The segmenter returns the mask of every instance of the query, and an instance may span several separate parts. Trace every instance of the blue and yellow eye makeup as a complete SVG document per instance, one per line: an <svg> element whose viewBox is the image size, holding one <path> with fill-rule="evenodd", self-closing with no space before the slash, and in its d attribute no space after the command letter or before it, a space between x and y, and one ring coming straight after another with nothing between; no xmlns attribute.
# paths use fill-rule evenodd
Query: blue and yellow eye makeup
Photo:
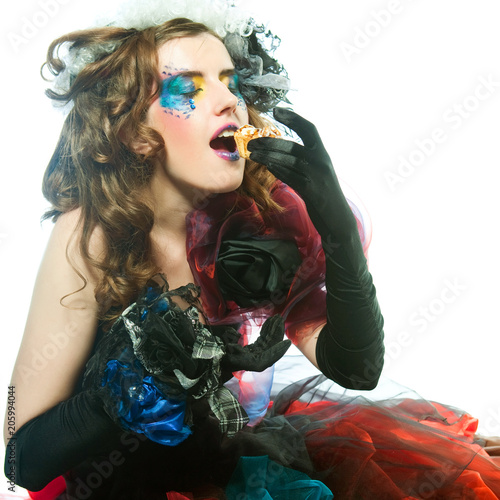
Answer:
<svg viewBox="0 0 500 500"><path fill-rule="evenodd" d="M163 81L159 101L165 112L177 117L188 119L196 108L196 104L201 100L205 92L206 83L202 75L198 72L173 69L166 67L172 71L164 71L163 73L166 77ZM237 74L232 70L227 70L220 74L219 79L238 99L237 105L246 109L245 101L239 91L239 82Z"/></svg>
<svg viewBox="0 0 500 500"><path fill-rule="evenodd" d="M231 71L221 74L220 81L225 84L228 88L238 99L237 105L245 109L246 109L246 104L240 92L239 87L239 78L237 74Z"/></svg>
<svg viewBox="0 0 500 500"><path fill-rule="evenodd" d="M175 74L163 72L167 77L163 82L160 97L160 104L167 112L180 118L182 114L187 120L196 106L196 102L199 98L203 91L203 80L202 76L194 72L183 72Z"/></svg>

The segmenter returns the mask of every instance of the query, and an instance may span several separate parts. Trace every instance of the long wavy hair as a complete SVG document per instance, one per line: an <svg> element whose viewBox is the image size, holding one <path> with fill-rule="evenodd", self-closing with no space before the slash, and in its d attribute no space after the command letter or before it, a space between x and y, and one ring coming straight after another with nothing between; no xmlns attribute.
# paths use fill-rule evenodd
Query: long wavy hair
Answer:
<svg viewBox="0 0 500 500"><path fill-rule="evenodd" d="M72 108L64 123L58 143L44 175L42 190L51 207L42 218L56 220L62 214L79 208L81 213L77 229L79 237L78 246L84 260L99 271L100 278L94 291L100 310L100 319L109 325L159 270L153 261L150 234L154 221L153 211L144 200L142 193L151 178L156 161L164 157L165 148L163 139L155 130L145 125L145 119L150 105L161 89L158 55L158 48L170 40L179 37L190 37L207 33L220 38L206 26L186 19L176 19L144 30L105 27L74 32L54 40L48 49L47 60L43 66L56 76L65 70L65 64L59 56L59 50L66 44L71 44L72 50L85 49L105 44L116 44L116 49L87 64L74 78L67 91L46 90L47 96L61 104L73 103ZM269 196L275 178L262 166L248 160L239 193L253 198L264 216L271 211L280 209ZM105 254L96 258L91 256L89 248L91 236L96 227L100 228L104 240ZM265 125L265 120L249 104L248 109L250 123L258 127ZM149 144L146 154L137 153L126 145L133 143ZM75 267L84 283L80 290L87 286L87 281Z"/></svg>

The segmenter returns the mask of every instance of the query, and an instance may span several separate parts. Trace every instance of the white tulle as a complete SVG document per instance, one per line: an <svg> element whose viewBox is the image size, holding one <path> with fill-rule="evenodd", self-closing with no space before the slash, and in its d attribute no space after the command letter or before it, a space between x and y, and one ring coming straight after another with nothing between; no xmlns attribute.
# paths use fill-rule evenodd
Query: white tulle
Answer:
<svg viewBox="0 0 500 500"><path fill-rule="evenodd" d="M140 0L125 0L119 3L115 12L99 18L92 27L110 26L141 30L164 23L169 20L180 17L204 24L223 38L231 57L236 61L245 61L238 71L243 88L242 92L246 101L251 103L260 101L260 111L268 111L280 101L285 99L286 92L290 89L290 83L287 77L274 70L270 72L263 66L262 58L256 54L249 54L247 38L254 32L263 36L261 41L271 42L271 47L262 47L266 52L273 52L279 42L279 38L265 34L265 27L256 23L252 16L229 0ZM105 55L112 53L118 47L118 43L109 42L80 48L62 47L58 55L65 65L65 70L58 75L52 85L56 91L67 91L72 81L86 65ZM65 110L70 106L66 105Z"/></svg>
<svg viewBox="0 0 500 500"><path fill-rule="evenodd" d="M223 38L227 33L237 33L243 36L249 36L252 32L254 23L251 15L240 8L234 6L234 2L226 0L140 0L126 0L120 5L115 16L103 24L129 28L144 29L164 22L177 17L183 17L205 24Z"/></svg>

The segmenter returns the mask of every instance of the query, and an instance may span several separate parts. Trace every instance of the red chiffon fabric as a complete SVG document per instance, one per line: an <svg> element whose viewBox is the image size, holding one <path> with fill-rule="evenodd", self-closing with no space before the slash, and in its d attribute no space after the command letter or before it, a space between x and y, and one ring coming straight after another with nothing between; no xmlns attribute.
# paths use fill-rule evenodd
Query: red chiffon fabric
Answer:
<svg viewBox="0 0 500 500"><path fill-rule="evenodd" d="M187 257L194 277L201 289L201 298L205 312L211 324L246 323L250 321L260 322L272 315L279 313L285 318L287 336L295 342L301 331L311 331L323 323L326 316L326 305L324 284L325 276L325 259L320 237L309 218L304 202L293 190L278 180L271 192L273 200L286 210L282 212L274 212L264 221L253 199L238 196L234 193L216 196L209 200L205 206L190 213L187 218ZM289 277L290 287L286 295L277 295L258 307L240 307L234 302L224 300L218 287L215 265L222 240L241 239L252 238L258 240L276 240L295 241L303 262L293 276ZM370 240L370 235L365 231L361 213L351 201L351 207L358 224L358 230L366 253Z"/></svg>
<svg viewBox="0 0 500 500"><path fill-rule="evenodd" d="M197 283L201 288L201 297L205 313L212 324L244 323L251 317L255 322L280 312L286 319L287 334L290 338L295 339L297 324L306 321L319 325L325 320L325 293L323 289L325 273L325 261L320 237L309 219L304 203L296 193L278 180L272 192L273 199L286 210L280 213L272 213L269 220L264 221L255 203L252 199L239 196L235 193L216 196L209 201L206 206L190 213L187 218L187 257ZM259 307L239 307L236 303L224 300L218 287L215 265L221 242L225 240L246 238L295 241L302 259L302 263L292 280L287 296L278 296Z"/></svg>
<svg viewBox="0 0 500 500"><path fill-rule="evenodd" d="M314 427L305 433L305 442L316 471L323 474L322 480L332 491L336 498L347 500L456 499L494 500L500 498L500 457L490 457L474 439L478 421L467 414L440 404L419 400L407 399L370 402L360 397L342 398L338 401L323 401L310 404L298 401L293 402L286 411L287 419L302 419L307 415L315 425L309 423L307 427Z"/></svg>

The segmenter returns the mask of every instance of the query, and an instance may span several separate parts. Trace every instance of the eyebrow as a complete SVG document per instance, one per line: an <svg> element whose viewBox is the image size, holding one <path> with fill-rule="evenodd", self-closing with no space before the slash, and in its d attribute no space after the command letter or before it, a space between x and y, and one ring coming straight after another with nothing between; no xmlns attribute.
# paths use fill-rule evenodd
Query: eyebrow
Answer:
<svg viewBox="0 0 500 500"><path fill-rule="evenodd" d="M203 73L199 71L181 71L179 72L171 75L170 78L174 78L180 76L191 77L198 76L202 77ZM236 72L235 68L230 68L222 70L219 74L219 77L228 76L232 76L236 74Z"/></svg>
<svg viewBox="0 0 500 500"><path fill-rule="evenodd" d="M232 69L227 69L222 71L219 75L219 77L222 76L232 76L236 74L236 72L235 68L230 68Z"/></svg>

